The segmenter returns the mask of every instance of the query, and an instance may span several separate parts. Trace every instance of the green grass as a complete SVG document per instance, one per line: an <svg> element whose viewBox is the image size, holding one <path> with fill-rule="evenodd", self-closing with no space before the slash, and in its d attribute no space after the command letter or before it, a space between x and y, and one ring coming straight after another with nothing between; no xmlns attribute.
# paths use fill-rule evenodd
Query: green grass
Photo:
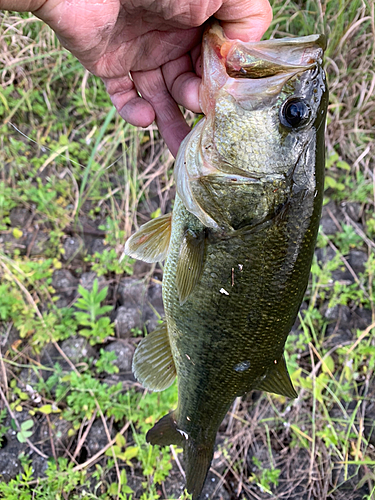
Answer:
<svg viewBox="0 0 375 500"><path fill-rule="evenodd" d="M0 499L136 499L131 486L134 475L141 478L143 500L159 499L163 492L161 485L177 462L169 450L149 447L144 435L157 419L176 405L176 385L161 394L143 392L137 383L116 383L109 385L104 379L116 374L114 355L103 350L105 342L116 335L110 316L114 306L112 293L123 274L132 276L134 260L119 261L126 238L155 211L165 213L171 197L173 160L153 126L139 131L116 116L101 81L87 74L71 55L61 48L53 33L36 18L3 13L0 22L1 51L0 60L6 67L0 88L0 325L1 339L15 328L18 337L3 350L0 359L1 388L0 439L5 435L4 415L25 412L29 417L19 426L11 420L19 442L25 442L25 453L36 423L44 419L53 435L55 418L63 417L69 424L70 451L62 457L50 457L45 478L35 478L27 452L20 457L24 472L8 483L0 482ZM306 35L324 31L328 36L326 66L330 87L327 135L327 170L325 202L357 203L362 214L359 224L350 217L339 223L335 235L319 234L318 248L333 252L332 261L313 263L311 278L297 326L288 339L287 356L293 382L301 397L295 402L264 394L254 403L250 396L239 402L224 423L227 430L218 449L218 493L229 477L240 498L289 498L299 481L312 498L355 499L354 487L343 491L343 484L351 479L366 499L375 499L375 461L374 440L368 437L366 416L375 396L374 384L375 346L374 271L375 200L374 183L375 106L374 77L374 1L328 0L324 1L274 2L274 19L266 36ZM57 308L52 281L54 270L67 269L79 277L83 272L92 270L105 279L105 288L94 287L91 293L81 288L76 307ZM85 357L76 367L68 358L52 367L41 364L39 355L48 343L58 348L61 342L76 334L87 338L96 351L96 358ZM327 309L339 306L368 313L368 324L351 332L352 337L332 343L326 333L337 320L330 319ZM82 235L89 225L105 233L106 251L66 260L64 243L69 234ZM97 418L107 423L108 443L96 459L77 463L77 448L84 431ZM355 273L351 284L333 279L337 271L348 269L350 250L361 249L369 256L362 273ZM35 376L38 403L17 383L21 369L29 368ZM14 208L23 208L31 221L26 229L12 224L11 215ZM173 450L178 460L180 450Z"/></svg>

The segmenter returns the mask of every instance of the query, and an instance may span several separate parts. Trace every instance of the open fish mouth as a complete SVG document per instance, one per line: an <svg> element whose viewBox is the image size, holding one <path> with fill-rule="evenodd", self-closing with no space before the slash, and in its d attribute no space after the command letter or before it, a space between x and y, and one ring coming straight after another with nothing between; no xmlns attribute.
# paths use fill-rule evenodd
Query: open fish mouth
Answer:
<svg viewBox="0 0 375 500"><path fill-rule="evenodd" d="M314 35L295 39L272 40L254 43L252 47L235 44L231 47L226 57L226 71L229 76L237 78L250 78L254 79L267 77L282 73L304 70L315 64L318 58L322 56L325 44L325 39L324 35Z"/></svg>
<svg viewBox="0 0 375 500"><path fill-rule="evenodd" d="M215 52L219 59L225 61L225 68L228 76L235 78L249 78L254 79L263 78L293 71L306 70L320 60L326 47L326 37L320 34L294 38L273 39L259 42L252 42L231 41L224 38L221 27L215 24L211 29L205 41Z"/></svg>
<svg viewBox="0 0 375 500"><path fill-rule="evenodd" d="M220 25L214 24L204 36L203 45L204 61L202 85L201 89L211 88L211 92L201 91L200 98L203 112L206 116L212 106L211 98L219 88L223 88L237 100L248 99L253 99L253 104L247 106L254 108L261 99L268 98L277 95L288 80L300 74L321 64L323 55L326 45L326 37L321 34L292 38L275 39L257 42L246 42L227 40ZM215 80L215 84L207 84L213 79Z"/></svg>

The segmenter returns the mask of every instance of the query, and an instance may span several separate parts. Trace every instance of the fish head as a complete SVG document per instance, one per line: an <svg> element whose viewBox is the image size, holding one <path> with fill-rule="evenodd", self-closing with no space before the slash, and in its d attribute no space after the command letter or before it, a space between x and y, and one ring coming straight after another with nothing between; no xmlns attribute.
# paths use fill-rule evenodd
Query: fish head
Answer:
<svg viewBox="0 0 375 500"><path fill-rule="evenodd" d="M317 137L323 137L328 95L325 74L321 64L326 42L324 35L312 35L307 37L278 39L247 43L226 38L220 24L215 24L205 33L203 41L203 76L200 91L200 101L205 117L185 140L176 166L177 190L187 209L193 213L209 228L232 227L241 223L243 217L237 213L237 222L233 218L233 211L239 211L230 199L237 199L243 206L243 200L256 185L272 178L281 189L281 196L285 196L291 182L320 182L315 174ZM279 204L280 200L264 200L255 216L259 221L272 206ZM314 156L309 174L296 167L306 160L306 155ZM229 194L228 204L223 199ZM222 200L218 208L218 200L221 196Z"/></svg>

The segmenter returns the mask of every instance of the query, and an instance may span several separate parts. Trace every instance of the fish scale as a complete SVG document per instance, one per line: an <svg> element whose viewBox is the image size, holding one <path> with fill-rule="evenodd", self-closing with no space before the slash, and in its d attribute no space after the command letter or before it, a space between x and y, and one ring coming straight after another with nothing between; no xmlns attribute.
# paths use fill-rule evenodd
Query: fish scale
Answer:
<svg viewBox="0 0 375 500"><path fill-rule="evenodd" d="M142 340L135 353L133 364L135 377L150 390L162 390L170 385L177 374L178 385L178 407L156 423L146 436L148 442L160 445L176 444L184 448L187 491L198 499L212 458L216 434L225 415L236 397L256 388L293 398L297 396L288 373L283 354L286 339L295 320L307 285L319 224L323 192L324 160L324 129L328 95L321 63L325 40L317 34L307 37L248 43L227 40L218 24L205 33L203 41L203 80L201 90L201 103L205 116L183 141L176 160L175 173L177 193L173 213L147 223L126 242L125 253L152 263L166 257L163 279L163 298L166 316L164 324Z"/></svg>
<svg viewBox="0 0 375 500"><path fill-rule="evenodd" d="M253 112L253 116L243 117L239 123L238 118L238 113L236 108L233 104L229 110L226 104L223 109L217 105L214 125L215 135L215 140L218 145L217 150L221 157L234 164L239 167L248 167L249 157L252 157L252 167L260 171L264 170L267 165L271 163L274 174L285 166L280 159L280 155L275 152L275 143L280 150L280 133L274 126L272 116L265 115L260 109Z"/></svg>

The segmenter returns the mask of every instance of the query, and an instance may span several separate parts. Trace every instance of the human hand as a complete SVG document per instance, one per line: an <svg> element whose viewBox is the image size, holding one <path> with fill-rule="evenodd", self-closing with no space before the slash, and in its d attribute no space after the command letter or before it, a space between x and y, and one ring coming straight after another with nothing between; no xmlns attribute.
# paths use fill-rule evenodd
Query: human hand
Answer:
<svg viewBox="0 0 375 500"><path fill-rule="evenodd" d="M12 10L30 10L53 29L64 46L72 52L88 70L103 80L113 103L120 115L128 122L137 126L145 127L155 121L172 154L176 155L180 142L190 130L179 109L178 103L195 112L201 112L198 96L200 77L199 57L204 23L213 15L220 20L228 38L238 38L244 41L259 40L270 24L272 13L268 0L192 0L160 0L154 1L144 0L0 0L0 8Z"/></svg>

